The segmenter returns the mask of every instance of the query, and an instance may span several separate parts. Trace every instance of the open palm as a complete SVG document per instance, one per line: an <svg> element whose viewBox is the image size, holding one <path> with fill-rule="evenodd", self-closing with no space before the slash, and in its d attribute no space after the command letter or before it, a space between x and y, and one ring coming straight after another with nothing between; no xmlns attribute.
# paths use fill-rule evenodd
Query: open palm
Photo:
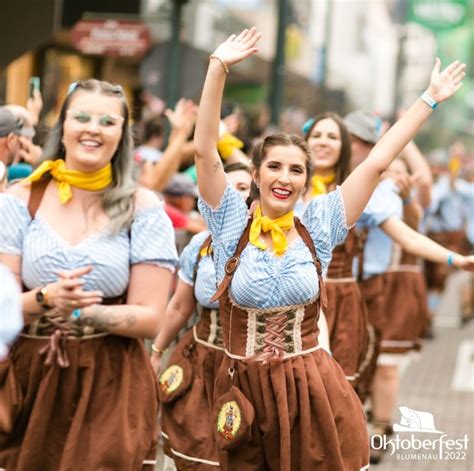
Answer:
<svg viewBox="0 0 474 471"><path fill-rule="evenodd" d="M227 66L240 62L258 51L258 48L254 47L255 45L262 35L262 33L258 32L255 27L249 29L245 29L238 35L233 34L228 39L218 46L212 55L217 57L223 61Z"/></svg>
<svg viewBox="0 0 474 471"><path fill-rule="evenodd" d="M452 63L441 72L440 71L441 62L439 58L437 58L431 76L431 80L428 88L428 92L431 97L438 102L441 102L455 94L462 84L462 79L464 78L466 65L459 61L455 61Z"/></svg>

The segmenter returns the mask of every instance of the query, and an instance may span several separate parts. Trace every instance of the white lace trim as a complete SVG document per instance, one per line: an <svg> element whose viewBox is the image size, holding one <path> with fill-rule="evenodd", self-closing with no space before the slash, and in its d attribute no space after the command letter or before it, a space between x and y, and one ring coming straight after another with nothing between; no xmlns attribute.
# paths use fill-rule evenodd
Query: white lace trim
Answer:
<svg viewBox="0 0 474 471"><path fill-rule="evenodd" d="M304 307L299 307L295 312L295 318L293 328L293 333L294 349L295 353L300 353L302 350L301 326L305 315L305 311Z"/></svg>
<svg viewBox="0 0 474 471"><path fill-rule="evenodd" d="M246 357L253 357L255 354L256 330L256 320L257 312L249 312L247 318L247 328L246 351Z"/></svg>

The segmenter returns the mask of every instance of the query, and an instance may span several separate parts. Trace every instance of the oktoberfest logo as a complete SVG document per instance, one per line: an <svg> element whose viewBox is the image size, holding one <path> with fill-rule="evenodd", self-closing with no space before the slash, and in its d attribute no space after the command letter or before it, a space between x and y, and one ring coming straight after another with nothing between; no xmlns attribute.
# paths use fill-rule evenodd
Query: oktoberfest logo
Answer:
<svg viewBox="0 0 474 471"><path fill-rule="evenodd" d="M221 437L227 440L233 440L235 437L240 427L241 423L241 412L239 407L236 401L229 401L224 404L221 408L218 415L217 420L217 431Z"/></svg>
<svg viewBox="0 0 474 471"><path fill-rule="evenodd" d="M160 386L162 390L165 394L170 394L177 390L178 388L183 382L184 377L183 368L177 365L171 365L160 375L159 382Z"/></svg>

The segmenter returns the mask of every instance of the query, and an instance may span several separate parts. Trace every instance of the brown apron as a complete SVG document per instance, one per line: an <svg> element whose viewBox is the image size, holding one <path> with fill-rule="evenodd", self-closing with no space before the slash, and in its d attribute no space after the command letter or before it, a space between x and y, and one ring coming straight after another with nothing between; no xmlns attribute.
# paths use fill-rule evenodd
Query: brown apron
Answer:
<svg viewBox="0 0 474 471"><path fill-rule="evenodd" d="M86 471L104 469L152 469L156 461L157 441L156 417L158 412L156 381L142 340L98 332L87 332L78 325L57 319L53 321L43 316L40 320L27 327L12 347L8 358L0 364L0 402L10 415L10 421L2 426L0 432L0 467L16 471L71 470ZM43 180L32 185L29 208L33 219L48 182Z"/></svg>
<svg viewBox="0 0 474 471"><path fill-rule="evenodd" d="M326 280L326 287L328 298L328 305L324 312L327 322L329 331L331 351L335 360L340 364L348 380L356 389L360 377L370 360L368 356L369 350L369 336L367 311L356 278L352 276L353 261L363 250L363 239L354 227L349 232L344 243L339 245L333 250L331 263L328 268Z"/></svg>
<svg viewBox="0 0 474 471"><path fill-rule="evenodd" d="M218 453L213 434L212 419L212 399L214 392L214 380L223 358L222 332L218 309L201 308L199 322L189 330L177 344L169 360L168 366L159 377L160 398L167 397L165 390L173 389L168 399L162 400L161 422L165 453L173 459L179 470L189 469L202 471L219 469ZM199 251L194 270L194 286L202 250L210 247L211 240L210 235L202 245ZM169 382L170 376L177 372L184 376L175 377L174 386ZM182 372L176 368L181 366Z"/></svg>
<svg viewBox="0 0 474 471"><path fill-rule="evenodd" d="M240 255L247 244L251 220L239 241L234 255L226 263L226 274L215 296L219 296L225 355L216 379L214 432L220 447L220 462L223 470L254 471L265 469L285 471L307 470L326 471L359 470L368 464L368 441L364 416L359 399L346 379L342 370L329 354L318 346L319 297L300 305L262 309L239 306L230 297L229 287L240 260ZM325 292L320 263L311 237L299 220L295 219L296 229L311 252L318 275L321 300L325 304Z"/></svg>

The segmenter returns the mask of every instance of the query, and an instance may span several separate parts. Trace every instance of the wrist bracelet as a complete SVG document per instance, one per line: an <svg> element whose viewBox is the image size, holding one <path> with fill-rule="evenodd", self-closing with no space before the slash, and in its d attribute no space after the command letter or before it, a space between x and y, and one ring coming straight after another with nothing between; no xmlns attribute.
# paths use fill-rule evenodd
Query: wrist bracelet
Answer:
<svg viewBox="0 0 474 471"><path fill-rule="evenodd" d="M163 350L159 349L153 344L151 346L152 351L156 353L161 355L167 352L168 348L167 348Z"/></svg>
<svg viewBox="0 0 474 471"><path fill-rule="evenodd" d="M454 263L454 258L455 254L451 252L448 254L447 261L448 266L452 266Z"/></svg>
<svg viewBox="0 0 474 471"><path fill-rule="evenodd" d="M214 55L210 55L209 58L210 59L215 59L219 61L223 67L225 71L226 74L229 74L229 70L227 66L223 60L219 57Z"/></svg>
<svg viewBox="0 0 474 471"><path fill-rule="evenodd" d="M81 309L77 308L72 311L71 316L72 320L76 321L80 319L82 313Z"/></svg>
<svg viewBox="0 0 474 471"><path fill-rule="evenodd" d="M438 102L431 97L428 93L427 91L424 91L422 95L420 96L421 100L425 102L430 108L434 110L438 105Z"/></svg>
<svg viewBox="0 0 474 471"><path fill-rule="evenodd" d="M404 199L402 199L402 204L405 205L406 205L410 204L413 200L414 199L410 196Z"/></svg>

